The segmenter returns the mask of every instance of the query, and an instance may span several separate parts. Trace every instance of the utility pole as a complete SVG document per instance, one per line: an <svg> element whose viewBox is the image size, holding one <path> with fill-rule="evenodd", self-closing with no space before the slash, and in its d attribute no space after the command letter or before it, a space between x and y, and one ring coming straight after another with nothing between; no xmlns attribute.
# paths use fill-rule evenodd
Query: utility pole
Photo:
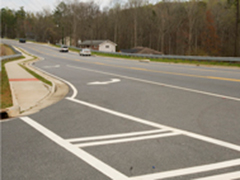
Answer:
<svg viewBox="0 0 240 180"><path fill-rule="evenodd" d="M239 0L236 0L236 25L235 32L236 30L235 35L236 33L235 44L234 55L237 56L238 56L238 51L239 39L238 26L240 21L239 14Z"/></svg>
<svg viewBox="0 0 240 180"><path fill-rule="evenodd" d="M62 44L64 44L64 30L62 25Z"/></svg>
<svg viewBox="0 0 240 180"><path fill-rule="evenodd" d="M5 36L8 37L7 33L8 27L7 29L7 25L6 23L5 30Z"/></svg>

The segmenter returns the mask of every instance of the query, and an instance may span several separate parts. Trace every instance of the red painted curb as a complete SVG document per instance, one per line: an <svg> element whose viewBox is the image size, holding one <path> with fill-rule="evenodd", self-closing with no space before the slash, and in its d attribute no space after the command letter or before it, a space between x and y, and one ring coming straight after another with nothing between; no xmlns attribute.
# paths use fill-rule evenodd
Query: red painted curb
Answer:
<svg viewBox="0 0 240 180"><path fill-rule="evenodd" d="M21 78L17 79L9 79L9 81L40 81L38 79L34 78Z"/></svg>

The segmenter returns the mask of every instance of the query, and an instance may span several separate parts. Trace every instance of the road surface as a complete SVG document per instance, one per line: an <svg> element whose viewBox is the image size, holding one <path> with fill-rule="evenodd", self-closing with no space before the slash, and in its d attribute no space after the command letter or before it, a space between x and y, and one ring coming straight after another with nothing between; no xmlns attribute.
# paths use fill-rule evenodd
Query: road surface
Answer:
<svg viewBox="0 0 240 180"><path fill-rule="evenodd" d="M33 115L13 119L1 123L2 129L2 176L3 180L22 179L58 179L105 180L109 179L120 180L142 180L165 179L183 180L192 179L200 180L209 179L240 179L240 68L211 67L164 63L144 63L133 60L114 59L107 57L83 57L74 52L60 53L58 48L31 43L21 44L16 41L2 40L6 43L20 47L30 53L43 59L33 65L59 78L69 85L70 91L63 100Z"/></svg>

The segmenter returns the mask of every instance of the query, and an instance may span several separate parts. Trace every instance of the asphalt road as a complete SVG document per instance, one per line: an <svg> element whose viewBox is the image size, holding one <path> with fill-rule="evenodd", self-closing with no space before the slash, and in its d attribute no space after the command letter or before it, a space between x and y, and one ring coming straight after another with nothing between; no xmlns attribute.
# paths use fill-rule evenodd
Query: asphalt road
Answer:
<svg viewBox="0 0 240 180"><path fill-rule="evenodd" d="M107 179L128 180L176 179L180 180L197 179L240 179L240 68L213 67L160 63L143 63L135 61L102 57L83 57L74 52L60 53L57 48L32 43L20 44L16 41L3 40L11 44L19 47L44 59L33 65L64 80L71 88L65 99L35 114L25 117L17 118L1 123L2 129L2 179L6 180L21 179L39 179L103 180Z"/></svg>

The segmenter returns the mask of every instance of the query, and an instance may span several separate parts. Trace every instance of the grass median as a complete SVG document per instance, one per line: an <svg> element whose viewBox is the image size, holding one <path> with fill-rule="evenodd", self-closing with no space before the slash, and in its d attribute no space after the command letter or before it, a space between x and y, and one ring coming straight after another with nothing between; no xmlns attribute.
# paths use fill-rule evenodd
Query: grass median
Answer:
<svg viewBox="0 0 240 180"><path fill-rule="evenodd" d="M52 85L52 83L38 74L31 70L25 66L21 64L19 64L20 66L32 75L36 78L45 83L46 84L50 85L51 87Z"/></svg>

